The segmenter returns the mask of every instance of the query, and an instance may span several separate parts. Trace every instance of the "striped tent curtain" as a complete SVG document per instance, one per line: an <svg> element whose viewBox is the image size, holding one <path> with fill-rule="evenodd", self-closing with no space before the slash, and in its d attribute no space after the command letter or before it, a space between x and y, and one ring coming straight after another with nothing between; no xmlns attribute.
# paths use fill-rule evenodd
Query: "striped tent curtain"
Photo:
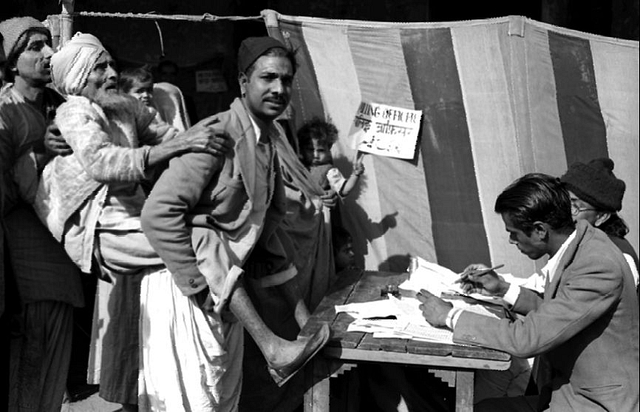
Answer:
<svg viewBox="0 0 640 412"><path fill-rule="evenodd" d="M638 132L638 42L603 37L565 29L516 16L484 20L444 23L385 23L286 16L277 14L277 24L269 29L296 50L299 66L295 79L293 100L296 128L314 116L331 118L341 133L333 149L334 163L348 176L355 153L348 133L360 102L365 101L422 111L423 117L414 159L407 160L371 155L364 156L365 172L356 191L341 204L342 222L355 238L355 247L367 270L405 271L411 254L459 271L471 263L505 263L505 270L523 278L547 262L532 262L510 245L500 216L492 211L497 195L518 176L535 171L560 176L572 162L607 156L615 160L615 174L628 184L621 215L630 226L629 242L638 250L638 179L639 175Z"/></svg>

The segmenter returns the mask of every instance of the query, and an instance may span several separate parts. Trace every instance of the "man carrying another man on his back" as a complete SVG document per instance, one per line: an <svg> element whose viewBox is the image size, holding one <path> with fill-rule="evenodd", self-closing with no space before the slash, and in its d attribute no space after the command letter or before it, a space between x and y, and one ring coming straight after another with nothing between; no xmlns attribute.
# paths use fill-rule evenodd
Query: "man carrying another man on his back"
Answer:
<svg viewBox="0 0 640 412"><path fill-rule="evenodd" d="M286 209L286 201L278 145L286 141L284 130L274 121L288 106L296 66L293 53L277 40L267 37L251 37L243 41L238 52L239 83L242 96L234 101L229 110L216 116L219 121L213 128L229 134L235 142L234 151L224 159L193 153L174 158L156 184L145 204L142 214L142 225L145 233L171 272L169 276L149 278L146 287L163 293L149 294L146 304L151 314L167 306L165 302L183 294L191 294L202 302L207 321L214 335L210 340L213 363L219 367L221 379L217 382L220 410L232 410L237 403L241 386L243 335L243 326L252 337L266 359L271 376L277 385L282 385L324 345L329 337L329 330L326 324L311 336L289 341L277 336L266 326L250 299L241 277L249 258L252 262L249 275L258 277L262 286L275 286L292 305L294 317L301 328L308 320L309 312L295 287L297 268L292 264L294 247L281 225ZM171 347L175 330L168 322L165 328L151 329L147 348L152 351L179 352ZM166 376L181 363L178 359L167 357L167 362L150 365L156 368L148 371L150 381L153 376ZM169 407L175 382L165 378L155 388L156 396ZM197 342L210 333L203 326L192 339Z"/></svg>

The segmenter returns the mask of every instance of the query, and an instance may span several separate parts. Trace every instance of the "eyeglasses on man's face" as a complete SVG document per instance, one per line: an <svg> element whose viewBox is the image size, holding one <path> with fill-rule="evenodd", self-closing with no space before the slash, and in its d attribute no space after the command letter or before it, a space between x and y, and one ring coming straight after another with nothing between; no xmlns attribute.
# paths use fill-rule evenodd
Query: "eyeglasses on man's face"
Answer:
<svg viewBox="0 0 640 412"><path fill-rule="evenodd" d="M579 214L583 212L590 211L597 211L597 209L585 207L581 207L577 204L573 202L571 202L571 212L573 216L577 216Z"/></svg>

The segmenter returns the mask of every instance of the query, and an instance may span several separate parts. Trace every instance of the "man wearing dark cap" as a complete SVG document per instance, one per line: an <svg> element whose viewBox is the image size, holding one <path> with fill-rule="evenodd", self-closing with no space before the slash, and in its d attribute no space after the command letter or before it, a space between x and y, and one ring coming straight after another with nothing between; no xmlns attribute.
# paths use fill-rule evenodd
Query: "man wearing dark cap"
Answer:
<svg viewBox="0 0 640 412"><path fill-rule="evenodd" d="M638 282L638 257L630 243L624 238L629 230L627 226L617 213L622 207L622 201L625 190L625 183L613 174L614 162L608 158L596 158L587 163L577 162L571 165L565 174L561 176L560 180L569 193L571 201L571 210L573 218L576 222L583 220L600 229L606 233L611 241L620 249L628 263L637 285ZM506 290L512 285L503 279L486 276L479 279L478 289L469 289L468 292L479 291L489 294L495 294L502 290ZM543 293L546 280L539 272L529 277L521 286ZM513 299L518 296L514 294ZM518 289L514 284L513 288Z"/></svg>
<svg viewBox="0 0 640 412"><path fill-rule="evenodd" d="M614 161L608 158L598 158L585 163L579 162L572 164L560 180L568 191L571 201L571 213L576 222L583 220L600 229L608 235L610 240L619 248L627 262L635 281L638 297L638 258L632 246L624 237L629 232L629 228L617 213L622 207L622 199L625 189L625 183L613 174ZM476 401L491 397L506 396L516 386L523 392L528 378L529 371L522 373L528 365L520 358L513 358L511 366L508 371L479 371L476 375L475 384L476 392L475 397ZM520 286L542 294L546 283L544 272L533 274L519 285L515 282L511 283L500 277L484 276L479 279L476 285L468 285L468 292L479 292L494 295L510 291L503 296L508 304L513 304L519 296ZM470 268L479 267L471 264Z"/></svg>
<svg viewBox="0 0 640 412"><path fill-rule="evenodd" d="M572 164L567 171L560 179L570 195L572 217L577 222L583 220L600 229L606 233L611 241L622 251L633 275L637 288L638 282L638 258L630 243L624 237L629 230L624 221L616 213L621 210L623 197L625 189L625 183L613 174L614 162L608 158L598 158L585 163L579 162ZM477 291L493 295L499 294L503 291L512 291L505 294L507 303L512 304L517 300L521 286L541 294L545 291L546 278L543 272L533 274L519 285L507 281L502 277L483 276L478 280L478 285L469 285L468 292ZM516 379L508 376L507 372L497 371L480 371L476 377L477 400L487 397L495 397L508 392L505 387L513 385ZM521 364L526 365L515 357L512 366Z"/></svg>
<svg viewBox="0 0 640 412"><path fill-rule="evenodd" d="M294 55L281 42L269 37L254 37L243 40L238 55L240 97L235 100L228 111L219 114L215 127L228 133L235 141L234 152L221 159L206 155L188 154L174 158L155 186L142 211L142 223L145 234L168 267L178 288L168 292L165 300L177 293L197 296L213 329L223 331L213 336L207 344L225 355L213 358L217 378L212 381L211 390L216 400L215 410L226 411L237 405L241 384L243 341L243 326L249 332L265 357L272 377L277 385L282 385L312 357L328 340L329 330L326 324L311 336L288 341L274 334L264 323L250 300L241 277L246 268L245 263L253 252L251 273L260 272L259 282L266 287L273 286L285 291L295 306L294 315L300 327L305 324L310 314L293 287L297 270L292 263L293 246L280 224L286 210L286 200L280 166L282 154L279 147L288 147L284 131L275 120L289 105L292 83L296 68ZM164 387L156 386L155 392L161 402L167 403ZM150 375L165 374L167 365L155 365L159 369L147 371Z"/></svg>
<svg viewBox="0 0 640 412"><path fill-rule="evenodd" d="M4 226L5 244L9 253L4 257L10 264L5 265L18 290L6 296L19 297L19 312L13 318L20 320L12 325L10 395L8 411L59 411L63 400L72 346L73 308L82 306L84 302L79 270L70 260L62 247L51 235L37 217L31 204L38 181L38 173L47 161L43 143L46 127L63 98L47 86L51 79L50 60L53 53L49 30L33 17L18 17L1 22L2 47L6 58L6 73L11 83L0 92L0 201L3 205L0 225ZM3 330L0 334L9 337L9 331Z"/></svg>
<svg viewBox="0 0 640 412"><path fill-rule="evenodd" d="M606 233L614 244L623 252L634 274L636 284L638 284L638 257L632 246L625 238L630 229L618 214L622 207L622 202L626 186L624 182L613 174L614 162L608 158L596 158L587 163L578 162L571 165L567 171L560 179L568 190L571 198L572 213L575 220L586 220L593 226L598 228Z"/></svg>

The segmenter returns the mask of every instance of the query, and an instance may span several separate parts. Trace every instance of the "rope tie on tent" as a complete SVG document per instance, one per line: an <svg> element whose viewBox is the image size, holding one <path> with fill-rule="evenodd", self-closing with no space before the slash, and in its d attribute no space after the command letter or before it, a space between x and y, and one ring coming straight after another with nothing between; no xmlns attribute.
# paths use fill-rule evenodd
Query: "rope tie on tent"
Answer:
<svg viewBox="0 0 640 412"><path fill-rule="evenodd" d="M262 16L217 16L207 13L199 16L195 15L165 15L150 13L146 13L142 14L138 13L117 13L95 12L72 12L71 16L92 17L106 17L111 18L134 19L163 20L202 22L231 21L246 21L251 20L258 21L262 20Z"/></svg>
<svg viewBox="0 0 640 412"><path fill-rule="evenodd" d="M165 57L164 40L162 30L157 20L189 21L192 22L202 22L231 21L244 21L253 20L257 21L262 20L262 16L217 16L207 13L200 16L190 15L167 15L155 14L155 12L146 13L142 14L138 13L116 13L94 12L75 12L67 14L67 17L73 16L90 17L103 17L129 19L136 19L153 20L157 29L159 38L161 53L161 57Z"/></svg>
<svg viewBox="0 0 640 412"><path fill-rule="evenodd" d="M157 20L154 20L155 25L157 29L159 37L161 52L161 58L165 58L164 44L162 31L159 24Z"/></svg>

